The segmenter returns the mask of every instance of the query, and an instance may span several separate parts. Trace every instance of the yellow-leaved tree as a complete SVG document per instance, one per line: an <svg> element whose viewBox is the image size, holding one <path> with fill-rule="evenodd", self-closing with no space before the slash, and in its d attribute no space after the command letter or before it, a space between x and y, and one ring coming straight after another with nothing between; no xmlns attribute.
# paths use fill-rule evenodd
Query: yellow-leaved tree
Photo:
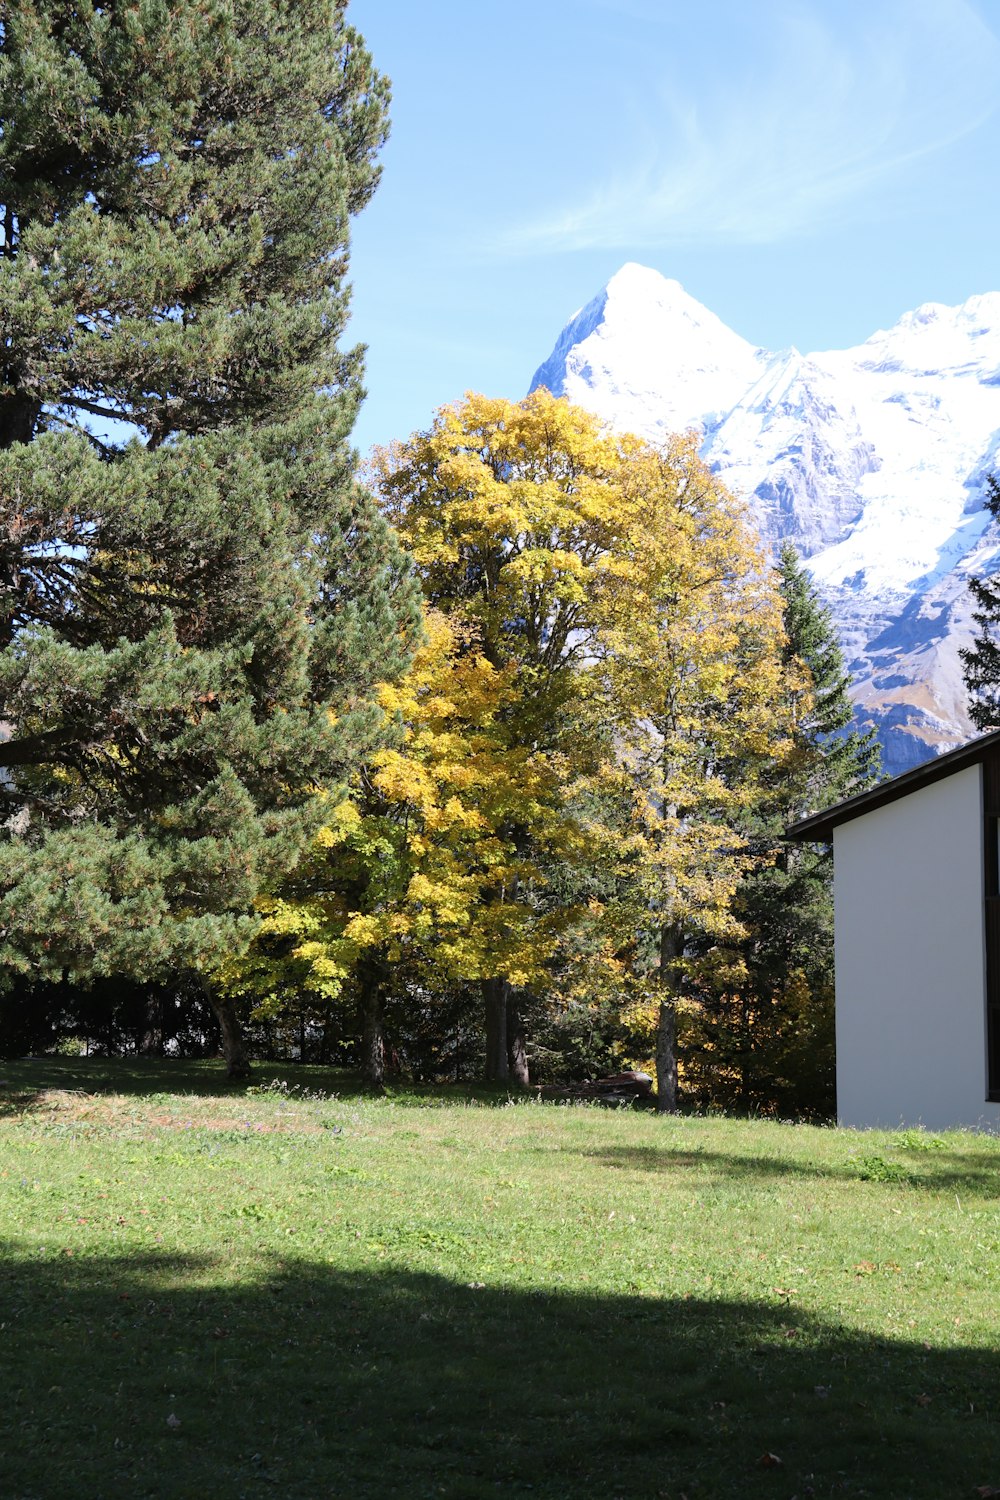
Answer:
<svg viewBox="0 0 1000 1500"><path fill-rule="evenodd" d="M760 792L761 777L794 752L794 716L805 687L797 664L785 661L782 600L744 510L702 463L690 434L658 449L633 438L621 439L620 491L628 516L627 543L605 559L603 585L597 601L599 656L590 672L615 731L617 774L628 779L632 793L630 873L635 922L651 922L655 956L649 979L657 1010L656 1057L658 1108L672 1112L677 1103L677 998L687 965L690 939L732 935L732 896L754 854L739 830Z"/></svg>
<svg viewBox="0 0 1000 1500"><path fill-rule="evenodd" d="M222 976L228 991L251 1001L260 1015L283 1008L291 991L331 1003L349 991L359 1002L362 1070L371 1084L381 1083L386 1063L382 1015L387 994L410 988L434 995L455 981L501 980L513 989L539 987L556 941L557 912L538 912L530 897L540 875L512 830L528 826L534 845L568 853L574 826L562 816L562 766L510 733L514 670L493 664L479 649L474 628L431 609L425 616L425 641L403 681L381 689L382 708L398 725L397 743L376 755L315 840L309 857L279 894L261 898L262 930L249 955L228 964Z"/></svg>
<svg viewBox="0 0 1000 1500"><path fill-rule="evenodd" d="M599 819L602 804L630 809L619 829L593 829L593 845L606 850L613 832L624 855L614 903L620 948L638 951L637 933L655 939L657 956L650 980L658 1008L658 1095L662 1109L677 1104L676 1007L690 933L726 930L731 896L749 855L738 831L738 811L752 796L758 768L782 755L787 742L780 600L743 509L700 461L690 435L660 446L610 432L591 414L540 389L518 404L474 395L440 412L431 428L376 455L373 477L383 505L415 559L429 603L460 629L473 628L476 650L503 676L508 696L496 709L508 756L515 748L547 771L553 817L532 827L514 796L496 833L530 866L552 856L543 841L555 826L575 852L586 846L585 820ZM515 986L505 957L487 972L488 952L476 960L486 1002L487 1077L505 1078L517 1047ZM484 905L510 897L509 885L482 886Z"/></svg>
<svg viewBox="0 0 1000 1500"><path fill-rule="evenodd" d="M581 769L594 759L594 719L585 708L582 671L594 650L593 591L604 558L621 543L617 481L618 447L589 414L541 392L518 404L472 395L439 413L431 429L376 454L371 477L382 503L416 562L429 605L475 629L479 650L507 678L511 694L501 713L509 743L527 749L554 767L564 808L569 807ZM517 987L500 964L480 978L484 1000L487 1079L526 1081L522 1019ZM528 859L547 853L516 805L502 836ZM499 884L483 898L488 905L503 904L510 891Z"/></svg>

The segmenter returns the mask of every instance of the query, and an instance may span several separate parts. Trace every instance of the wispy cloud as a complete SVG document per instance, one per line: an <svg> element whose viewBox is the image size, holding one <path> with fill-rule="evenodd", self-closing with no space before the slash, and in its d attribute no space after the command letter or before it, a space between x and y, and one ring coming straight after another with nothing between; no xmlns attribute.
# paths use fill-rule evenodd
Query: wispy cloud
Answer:
<svg viewBox="0 0 1000 1500"><path fill-rule="evenodd" d="M586 183L550 207L511 226L494 248L509 253L777 242L859 210L868 191L885 188L907 164L941 150L976 130L996 109L1000 42L968 0L868 0L868 4L762 3L749 8L755 22L751 51L713 39L713 10L722 24L733 10L716 0L703 6L701 47L640 69L632 87L639 91L628 128L620 128L614 140L623 168L602 181ZM635 17L635 0L597 0L611 10L624 4Z"/></svg>

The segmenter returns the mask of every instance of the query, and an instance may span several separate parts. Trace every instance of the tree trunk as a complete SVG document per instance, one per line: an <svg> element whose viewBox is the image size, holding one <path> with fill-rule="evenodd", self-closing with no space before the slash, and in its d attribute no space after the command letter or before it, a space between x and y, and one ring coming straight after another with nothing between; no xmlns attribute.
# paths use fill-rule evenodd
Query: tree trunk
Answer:
<svg viewBox="0 0 1000 1500"><path fill-rule="evenodd" d="M506 1082L510 1075L508 1052L508 1011L510 988L507 980L496 978L482 981L485 1009L486 1050L485 1077L488 1082Z"/></svg>
<svg viewBox="0 0 1000 1500"><path fill-rule="evenodd" d="M140 1050L143 1056L152 1057L162 1056L164 1052L163 1001L160 993L147 994L145 1001L145 1022L140 1043Z"/></svg>
<svg viewBox="0 0 1000 1500"><path fill-rule="evenodd" d="M220 995L212 987L205 985L204 992L220 1027L224 1057L227 1065L227 1075L231 1080L240 1081L249 1079L251 1075L250 1061L245 1046L241 1026L234 1002L231 997Z"/></svg>
<svg viewBox="0 0 1000 1500"><path fill-rule="evenodd" d="M515 996L509 995L507 1010L507 1041L508 1069L510 1080L522 1087L527 1087L529 1083L529 1072L526 1048L526 1031L520 1007Z"/></svg>
<svg viewBox="0 0 1000 1500"><path fill-rule="evenodd" d="M0 450L7 450L16 443L28 443L32 440L41 404L23 392L17 392L0 401ZM9 372L2 372L9 376Z"/></svg>
<svg viewBox="0 0 1000 1500"><path fill-rule="evenodd" d="M361 1035L361 1070L366 1083L375 1088L382 1088L385 1075L385 1040L383 1020L383 1000L384 968L379 962L369 960L361 963L358 968L359 986L359 1011Z"/></svg>
<svg viewBox="0 0 1000 1500"><path fill-rule="evenodd" d="M657 1083L656 1108L659 1113L675 1113L677 1109L678 1087L676 1044L676 1006L674 997L665 995L660 999L656 1043L656 1061Z"/></svg>
<svg viewBox="0 0 1000 1500"><path fill-rule="evenodd" d="M676 986L677 980L675 962L683 953L683 934L675 926L665 925L660 932L659 972L658 977L660 997L656 1044L657 1095L657 1113L676 1113L678 1105L678 1077L676 1031Z"/></svg>

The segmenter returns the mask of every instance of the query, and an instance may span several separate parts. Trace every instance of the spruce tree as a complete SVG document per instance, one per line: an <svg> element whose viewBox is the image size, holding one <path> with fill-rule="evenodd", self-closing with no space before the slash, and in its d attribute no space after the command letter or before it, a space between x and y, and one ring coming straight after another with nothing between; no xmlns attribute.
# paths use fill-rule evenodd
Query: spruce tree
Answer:
<svg viewBox="0 0 1000 1500"><path fill-rule="evenodd" d="M1000 623L1000 582L972 577L969 582L969 588L977 607L973 613L973 620L979 630L971 648L962 648L959 653L964 665L964 677L968 698L968 712L973 723L981 732L1000 726L1000 643L996 636ZM993 474L987 477L986 506L994 520L1000 519L1000 483Z"/></svg>
<svg viewBox="0 0 1000 1500"><path fill-rule="evenodd" d="M850 680L830 616L790 543L782 547L776 568L783 602L786 666L800 669L792 751L775 764L745 830L758 858L738 890L733 909L745 933L737 944L720 952L701 995L705 1003L701 1027L695 1027L694 1046L709 1044L701 1064L692 1059L691 1073L702 1071L701 1088L714 1103L824 1115L834 1108L832 859L826 846L791 846L781 840L788 823L873 786L881 777L880 749L874 732L852 729L853 709L849 694Z"/></svg>
<svg viewBox="0 0 1000 1500"><path fill-rule="evenodd" d="M335 789L384 734L372 688L404 666L418 606L402 553L353 473L348 438L360 396L361 352L343 351L349 218L366 204L379 176L375 158L387 132L387 88L337 0L83 0L7 0L0 29L0 712L0 964L8 973L149 976L210 970L218 955L248 941L255 895L293 865L318 817L316 788ZM223 1006L232 1069L245 1064Z"/></svg>
<svg viewBox="0 0 1000 1500"><path fill-rule="evenodd" d="M787 784L786 804L789 817L804 815L812 808L828 806L875 784L881 777L880 749L875 732L850 728L855 713L849 694L850 680L828 608L822 603L792 544L784 543L778 558L779 584L783 599L783 620L786 634L785 661L800 661L807 670L811 704L798 720L801 780Z"/></svg>

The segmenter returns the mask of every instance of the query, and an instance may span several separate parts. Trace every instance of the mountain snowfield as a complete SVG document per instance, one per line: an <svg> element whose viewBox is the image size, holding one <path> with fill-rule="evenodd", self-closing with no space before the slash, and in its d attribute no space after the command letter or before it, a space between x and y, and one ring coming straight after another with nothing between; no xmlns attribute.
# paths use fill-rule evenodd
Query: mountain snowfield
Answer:
<svg viewBox="0 0 1000 1500"><path fill-rule="evenodd" d="M804 355L793 349L773 353L749 344L670 279L637 264L628 264L570 321L532 380L595 412L614 427L657 439L692 427L702 435L702 455L732 490L746 497L769 547L788 537L803 557L836 622L852 676L859 721L875 725L883 744L885 769L896 774L972 736L958 650L972 634L968 576L992 574L1000 564L1000 536L983 504L984 476L1000 466L1000 292L974 296L956 309L928 302L854 349Z"/></svg>

